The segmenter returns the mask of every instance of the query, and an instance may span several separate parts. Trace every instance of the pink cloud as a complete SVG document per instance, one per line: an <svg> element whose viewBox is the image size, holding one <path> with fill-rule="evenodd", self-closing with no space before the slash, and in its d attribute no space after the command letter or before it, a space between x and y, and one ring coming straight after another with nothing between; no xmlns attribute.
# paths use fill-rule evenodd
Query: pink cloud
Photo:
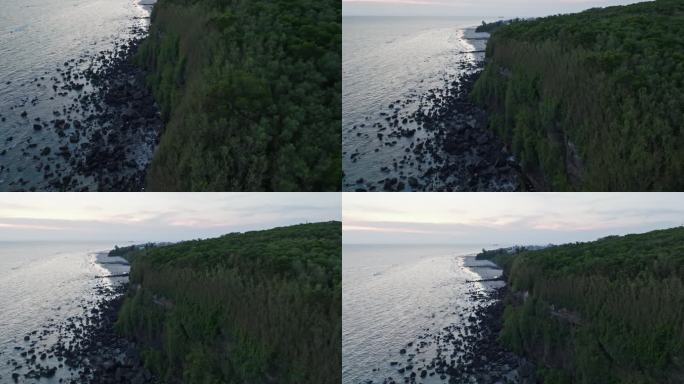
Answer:
<svg viewBox="0 0 684 384"><path fill-rule="evenodd" d="M373 232L398 233L414 233L419 234L421 233L426 234L431 233L430 231L408 228L404 228L396 227L390 228L379 226L367 225L359 224L361 225L353 224L347 224L343 223L343 231Z"/></svg>
<svg viewBox="0 0 684 384"><path fill-rule="evenodd" d="M57 231L61 230L68 229L70 228L60 227L50 226L31 224L16 224L4 223L0 223L0 228L17 229L21 229L44 230Z"/></svg>
<svg viewBox="0 0 684 384"><path fill-rule="evenodd" d="M446 3L437 1L425 0L342 0L343 2L348 3L366 3L389 4L395 4L400 5L398 4L411 5L451 5Z"/></svg>

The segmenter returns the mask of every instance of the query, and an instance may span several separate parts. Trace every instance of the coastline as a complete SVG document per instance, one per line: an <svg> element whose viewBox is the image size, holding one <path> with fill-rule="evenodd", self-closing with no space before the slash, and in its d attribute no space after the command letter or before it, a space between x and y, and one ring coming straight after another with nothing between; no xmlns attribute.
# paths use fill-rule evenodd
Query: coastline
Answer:
<svg viewBox="0 0 684 384"><path fill-rule="evenodd" d="M534 366L524 359L507 350L500 344L498 339L502 326L502 319L507 288L505 283L501 278L502 270L488 260L475 260L475 254L449 256L457 259L456 268L470 273L458 277L465 288L462 292L462 304L448 309L451 314L449 323L433 329L425 329L415 337L405 340L401 346L388 354L387 359L382 363L390 367L391 372L387 372L383 379L371 381L386 384L397 384L403 382L417 382L432 383L437 382L480 383L535 384ZM371 383L366 379L352 383ZM380 370L374 367L373 372Z"/></svg>
<svg viewBox="0 0 684 384"><path fill-rule="evenodd" d="M476 260L475 255L464 256L464 266L480 277L480 281L470 282L474 284L481 284L487 287L486 293L475 298L481 302L473 315L478 321L474 331L478 338L474 342L474 358L467 368L476 379L478 383L496 383L500 382L512 384L536 384L535 366L528 360L508 350L500 343L499 338L503 323L503 315L508 287L503 270L496 264L488 260Z"/></svg>
<svg viewBox="0 0 684 384"><path fill-rule="evenodd" d="M95 252L93 258L93 263L102 269L103 273L99 274L96 278L113 277L123 277L128 276L130 269L130 263L124 258L117 256L109 256L109 251Z"/></svg>
<svg viewBox="0 0 684 384"><path fill-rule="evenodd" d="M11 127L28 125L33 128L24 132L11 130L0 144L0 160L7 165L0 166L0 191L144 191L146 174L159 141L163 126L158 107L145 82L146 73L132 61L148 32L149 23L141 21L135 15L126 21L126 33L111 40L109 49L84 53L66 60L63 64L26 84L46 89L50 100L37 99L29 105L19 104L8 106L8 113L1 118ZM132 5L150 13L156 1L137 1Z"/></svg>
<svg viewBox="0 0 684 384"><path fill-rule="evenodd" d="M133 383L140 384L157 382L150 371L144 368L136 344L119 335L115 327L119 312L128 290L128 278L97 276L98 272L90 278L97 280L95 300L84 300L82 315L69 317L63 323L51 322L25 335L18 335L14 351L20 351L21 360L12 358L8 359L7 364L13 366L11 376L1 379L18 383L46 380L64 383L91 383L95 384L114 383ZM127 262L119 257L109 258L108 251L94 252L87 257L90 262L109 274L116 274L129 267Z"/></svg>
<svg viewBox="0 0 684 384"><path fill-rule="evenodd" d="M459 39L468 50L456 53L460 56L453 64L460 72L440 87L431 89L424 94L399 100L389 105L389 111L377 111L384 119L368 128L365 123L351 127L357 136L379 137L379 146L374 149L376 153L387 147L404 146L406 154L402 159L396 158L393 163L380 164L383 177L377 181L345 175L343 182L343 190L360 192L367 191L517 191L529 188L510 149L489 128L485 111L470 100L470 95L479 76L484 68L485 33L475 33L475 27L467 27L459 30ZM367 161L372 163L378 161L356 151L347 151L351 163ZM406 108L415 102L417 96L420 102L416 112ZM415 166L419 174L410 175Z"/></svg>

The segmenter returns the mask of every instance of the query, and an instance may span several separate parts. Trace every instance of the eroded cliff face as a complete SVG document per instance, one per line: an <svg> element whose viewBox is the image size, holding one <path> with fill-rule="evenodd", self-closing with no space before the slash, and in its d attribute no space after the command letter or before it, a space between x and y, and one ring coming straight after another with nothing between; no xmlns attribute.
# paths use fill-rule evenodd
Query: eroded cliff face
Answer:
<svg viewBox="0 0 684 384"><path fill-rule="evenodd" d="M670 48L684 45L683 3L665 0L626 6L591 10L578 14L515 22L496 30L488 43L486 68L477 83L472 97L480 104L486 107L490 115L490 127L508 142L537 189L548 190L679 190L684 184L680 176L684 170L684 136L680 131L684 118L680 106L684 104L684 61L679 53L674 53Z"/></svg>
<svg viewBox="0 0 684 384"><path fill-rule="evenodd" d="M545 383L677 383L681 381L684 331L681 326L684 321L684 265L679 256L684 227L636 235L614 236L593 242L570 244L533 251L526 251L492 259L506 267L509 285L501 341L516 352L534 360Z"/></svg>
<svg viewBox="0 0 684 384"><path fill-rule="evenodd" d="M594 74L580 69L579 60L564 52L552 42L536 44L502 38L494 35L488 45L487 65L477 84L473 95L477 102L487 107L490 117L490 126L509 143L531 181L537 190L563 190L584 189L586 181L586 170L583 159L586 155L587 139L578 132L577 126L588 123L588 119L595 118L599 119L602 114L598 105L587 100L590 108L579 110L568 102L573 99L578 100L589 98L600 101L604 96L595 85Z"/></svg>

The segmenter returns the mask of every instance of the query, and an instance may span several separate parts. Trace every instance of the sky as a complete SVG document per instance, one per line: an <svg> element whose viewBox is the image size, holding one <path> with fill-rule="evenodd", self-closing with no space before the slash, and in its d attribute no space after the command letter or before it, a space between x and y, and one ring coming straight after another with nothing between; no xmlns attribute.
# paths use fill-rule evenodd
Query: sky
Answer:
<svg viewBox="0 0 684 384"><path fill-rule="evenodd" d="M393 193L343 193L343 243L348 244L489 244L512 245L542 245L594 240L605 236L647 232L651 230L675 227L684 225L684 193L421 193L415 194Z"/></svg>
<svg viewBox="0 0 684 384"><path fill-rule="evenodd" d="M336 193L3 193L0 202L0 241L112 241L143 242L174 241L214 237L227 233L263 229L309 222L341 220L341 196Z"/></svg>
<svg viewBox="0 0 684 384"><path fill-rule="evenodd" d="M490 20L500 16L507 17L523 17L544 16L562 13L572 13L595 7L601 7L630 4L644 1L642 0L495 0L342 0L343 8L343 15L348 16L354 15L411 16L478 16L486 17Z"/></svg>

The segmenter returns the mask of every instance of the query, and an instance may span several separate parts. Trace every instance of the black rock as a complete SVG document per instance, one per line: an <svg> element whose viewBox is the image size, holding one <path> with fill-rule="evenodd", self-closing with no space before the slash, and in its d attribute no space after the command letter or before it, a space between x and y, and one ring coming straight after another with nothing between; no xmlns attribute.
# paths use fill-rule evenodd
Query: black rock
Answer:
<svg viewBox="0 0 684 384"><path fill-rule="evenodd" d="M409 177L408 180L408 184L414 189L418 187L419 185L419 184L418 180L414 177Z"/></svg>

